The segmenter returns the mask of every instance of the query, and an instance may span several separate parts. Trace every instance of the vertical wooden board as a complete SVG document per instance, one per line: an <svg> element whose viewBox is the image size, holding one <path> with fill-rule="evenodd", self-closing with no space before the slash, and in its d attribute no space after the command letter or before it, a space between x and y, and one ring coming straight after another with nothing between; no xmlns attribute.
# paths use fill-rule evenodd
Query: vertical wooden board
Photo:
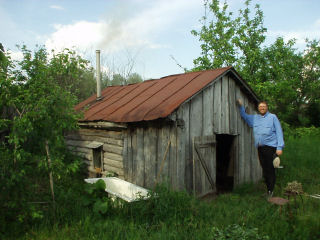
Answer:
<svg viewBox="0 0 320 240"><path fill-rule="evenodd" d="M203 104L203 98L202 94L199 94L198 96L192 99L190 107L190 136L193 140L195 136L196 137L201 136L202 132L203 120L203 108L202 110ZM200 178L201 174L197 174L195 175L196 179L195 180L197 183L196 189L202 189L202 183ZM195 164L195 171L199 173L202 171L199 165L200 164ZM194 152L193 155L194 157Z"/></svg>
<svg viewBox="0 0 320 240"><path fill-rule="evenodd" d="M234 140L232 149L233 148L232 152L234 163L233 175L234 177L234 186L238 185L239 183L238 174L239 170L239 153L238 155L239 149L239 135L237 135Z"/></svg>
<svg viewBox="0 0 320 240"><path fill-rule="evenodd" d="M253 171L253 177L252 181L255 182L256 182L261 179L262 175L262 168L261 168L258 156L257 149L254 145L254 142L253 129L251 129L251 133L252 151L251 151ZM255 104L251 102L250 106L253 114L257 114L257 112Z"/></svg>
<svg viewBox="0 0 320 240"><path fill-rule="evenodd" d="M137 183L135 183L139 186L145 186L145 178L144 174L145 172L144 168L145 168L144 149L144 132L143 128L137 128L137 146L136 165L136 170L137 168L136 175L136 179Z"/></svg>
<svg viewBox="0 0 320 240"><path fill-rule="evenodd" d="M213 112L213 101L214 103L213 96L213 92L214 88L213 85L211 85L203 91L203 136L206 136L213 135L214 131Z"/></svg>
<svg viewBox="0 0 320 240"><path fill-rule="evenodd" d="M238 109L236 109L236 105L235 90L235 82L234 78L230 77L229 78L229 118L230 126L229 126L231 135L232 134L236 134L236 123L237 119L236 111L238 111Z"/></svg>
<svg viewBox="0 0 320 240"><path fill-rule="evenodd" d="M182 156L184 159L184 173L185 171L184 182L185 182L184 187L190 192L192 191L193 183L193 177L192 173L193 165L192 158L193 160L192 151L192 140L190 134L190 118L191 114L190 105L191 105L190 101L183 105L183 119L185 123L184 126L185 126L183 130L184 134L184 140L181 140L182 144L184 144L184 151L182 148ZM182 142L184 141L185 143Z"/></svg>
<svg viewBox="0 0 320 240"><path fill-rule="evenodd" d="M126 180L128 180L128 174L129 170L128 165L129 167L128 159L129 161L128 152L128 138L129 134L128 133L128 129L126 129L123 134L124 138L123 143L124 143L123 148L123 162L124 178Z"/></svg>
<svg viewBox="0 0 320 240"><path fill-rule="evenodd" d="M213 96L214 88L212 84L211 86L205 89L203 93L203 136L213 136L214 134L214 127L213 114L214 108L213 110L214 104L214 94ZM210 171L215 173L215 162L213 158L212 159L212 160L207 162L208 168ZM210 184L207 178L203 178L202 185L203 189L201 190L206 191L206 189L210 189ZM214 153L210 152L213 150L209 148L209 149L204 150L204 154L210 156Z"/></svg>
<svg viewBox="0 0 320 240"><path fill-rule="evenodd" d="M252 162L251 153L252 144L251 139L251 130L247 123L244 126L244 135L245 139L244 150L245 161L244 162L244 180L245 182L249 182L251 178L252 173L251 172L251 166ZM244 95L243 94L244 100L244 106L249 109L248 113L251 114L252 114L249 104L248 98Z"/></svg>
<svg viewBox="0 0 320 240"><path fill-rule="evenodd" d="M145 168L145 187L148 188L153 188L154 185L156 180L156 162L157 152L156 154L157 146L157 129L154 127L150 127L145 129L144 130L144 148Z"/></svg>
<svg viewBox="0 0 320 240"><path fill-rule="evenodd" d="M170 147L169 168L169 175L171 186L172 188L176 190L178 189L177 184L178 181L177 176L177 127L175 126L171 126L170 129L170 137L171 143Z"/></svg>
<svg viewBox="0 0 320 240"><path fill-rule="evenodd" d="M221 109L221 128L222 132L228 134L230 133L229 126L229 80L228 76L224 76L222 79L222 89L221 94L222 92L221 99L221 104L222 102Z"/></svg>
<svg viewBox="0 0 320 240"><path fill-rule="evenodd" d="M254 140L253 129L251 129L252 135L251 142L252 140L252 149L253 151L252 156L254 160L255 170L255 177L254 182L255 182L259 181L262 177L262 167L261 167L258 155L258 153L257 149L254 145ZM258 114L257 107L253 102L252 104L252 111L254 114Z"/></svg>
<svg viewBox="0 0 320 240"><path fill-rule="evenodd" d="M170 154L170 147L169 149L166 156L165 155L168 144L170 144L171 146L170 139L170 128L167 126L162 126L159 130L157 148L157 166L156 170L158 184L160 182L167 181L168 179L168 170Z"/></svg>
<svg viewBox="0 0 320 240"><path fill-rule="evenodd" d="M186 152L186 146L188 142L188 138L189 110L189 104L182 104L177 111L177 118L183 121L184 125L182 126L178 126L177 131L177 171L176 173L178 181L177 184L179 190L183 190L187 188L185 184Z"/></svg>
<svg viewBox="0 0 320 240"><path fill-rule="evenodd" d="M251 143L250 146L250 181L253 182L256 177L256 162L254 156L254 147L255 149L253 135L253 130L251 127L249 130L248 138L249 138ZM248 99L248 106L250 110L250 113L253 114L255 113L254 110L252 102Z"/></svg>
<svg viewBox="0 0 320 240"><path fill-rule="evenodd" d="M214 98L214 105L213 109L214 109L213 115L214 127L214 132L219 134L222 133L221 128L221 90L221 78L220 78L215 82L214 87L214 94L213 92Z"/></svg>
<svg viewBox="0 0 320 240"><path fill-rule="evenodd" d="M238 152L238 157L237 170L236 172L237 176L235 176L237 179L237 184L239 184L243 183L244 173L244 128L245 122L241 117L239 109L238 108L237 115L237 123L238 135L239 133L237 140L238 138L238 144L237 142L238 148L237 146ZM236 90L236 99L241 99L243 103L244 100L239 87L237 87Z"/></svg>
<svg viewBox="0 0 320 240"><path fill-rule="evenodd" d="M137 183L137 130L135 127L131 132L131 138L132 154L131 152L132 158L132 171L131 173L132 183Z"/></svg>

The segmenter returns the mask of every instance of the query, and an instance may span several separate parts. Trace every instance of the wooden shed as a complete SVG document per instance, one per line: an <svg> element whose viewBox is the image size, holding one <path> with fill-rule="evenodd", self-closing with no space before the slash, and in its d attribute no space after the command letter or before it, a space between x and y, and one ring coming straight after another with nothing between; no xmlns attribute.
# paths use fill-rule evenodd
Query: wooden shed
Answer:
<svg viewBox="0 0 320 240"><path fill-rule="evenodd" d="M246 182L255 182L261 178L262 174L253 140L252 131L242 119L235 103L238 98L242 99L249 113L255 112L258 98L249 86L232 67L173 75L154 80L150 80L125 86L113 86L105 88L102 92L102 98L97 101L95 95L77 105L75 109L84 111L84 118L79 121L80 130L67 134L66 139L68 147L82 157L88 165L88 169L91 177L104 176L114 172L120 178L146 188L152 188L157 182L166 181L175 189L186 190L200 196L213 192L231 190L236 185Z"/></svg>

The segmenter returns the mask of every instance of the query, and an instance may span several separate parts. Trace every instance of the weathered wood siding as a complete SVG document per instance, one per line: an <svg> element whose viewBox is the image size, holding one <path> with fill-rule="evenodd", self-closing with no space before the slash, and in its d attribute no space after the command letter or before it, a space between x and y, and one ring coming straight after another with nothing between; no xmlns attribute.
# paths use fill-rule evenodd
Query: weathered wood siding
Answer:
<svg viewBox="0 0 320 240"><path fill-rule="evenodd" d="M104 175L108 172L115 172L122 178L128 181L147 188L153 188L157 182L167 181L175 189L187 189L190 193L193 188L194 177L198 177L197 182L201 182L205 189L209 182L204 178L198 176L193 176L193 138L201 136L212 136L216 134L226 134L234 136L231 156L234 169L234 185L251 181L256 182L262 175L258 159L257 152L253 144L252 130L241 117L235 103L236 99L241 98L250 113L254 113L254 104L236 81L231 77L226 75L216 80L184 103L168 117L174 121L169 124L159 124L151 122L145 125L127 125L127 129L117 131L84 129L71 133L65 138L69 147L85 160L91 171L93 167L92 158L92 150L86 146L93 141L103 142L104 160ZM200 164L195 164L197 173L203 172ZM215 168L215 162L208 167Z"/></svg>
<svg viewBox="0 0 320 240"><path fill-rule="evenodd" d="M138 185L150 188L154 187L155 182L168 181L174 189L186 189L191 192L193 187L193 138L200 136L210 136L216 134L227 134L235 136L234 139L231 156L234 166L234 183L237 184L252 181L254 182L261 178L261 169L258 161L257 152L253 145L252 129L242 120L238 109L235 104L236 99L241 98L252 114L254 111L254 106L232 77L226 76L218 79L179 107L169 118L176 120L175 124L158 126L157 125L145 127L129 127L125 134L124 147L124 167L125 179ZM200 164L196 164L195 172L203 172ZM201 178L196 181L201 182L204 186L208 184L207 180ZM169 144L169 149L166 155L165 154ZM214 162L210 167L215 166Z"/></svg>
<svg viewBox="0 0 320 240"><path fill-rule="evenodd" d="M182 105L179 108L175 113L177 119L183 120L184 124L183 128L178 127L177 134L177 145L178 151L177 160L179 168L178 172L184 173L185 177L179 180L180 182L179 187L183 186L191 192L193 183L192 168L192 160L193 156L192 149L192 140L198 136L209 136L215 134L226 134L235 136L232 153L232 157L234 161L234 183L238 184L251 181L255 182L261 178L261 170L258 159L257 152L253 144L253 138L252 131L241 117L238 109L235 104L236 99L241 98L251 113L254 113L254 104L250 102L246 94L241 90L240 85L236 83L233 77L225 76L218 79ZM198 163L195 168L201 167ZM196 171L200 171L198 168Z"/></svg>
<svg viewBox="0 0 320 240"><path fill-rule="evenodd" d="M92 149L87 146L93 141L95 141L103 143L103 171L102 175L104 176L110 173L117 173L118 177L124 179L123 153L124 149L124 131L118 131L87 129L78 129L80 130L69 133L66 137L66 143L69 149L78 155L81 156L88 166L89 172L95 172L93 165L93 160Z"/></svg>
<svg viewBox="0 0 320 240"><path fill-rule="evenodd" d="M177 128L173 125L165 125L160 127L155 125L154 127L129 127L126 132L127 140L124 159L125 173L125 180L147 188L153 188L157 182L167 181L172 186L176 189L179 184L179 181L181 173L176 172L178 168L177 155L177 142L176 134Z"/></svg>

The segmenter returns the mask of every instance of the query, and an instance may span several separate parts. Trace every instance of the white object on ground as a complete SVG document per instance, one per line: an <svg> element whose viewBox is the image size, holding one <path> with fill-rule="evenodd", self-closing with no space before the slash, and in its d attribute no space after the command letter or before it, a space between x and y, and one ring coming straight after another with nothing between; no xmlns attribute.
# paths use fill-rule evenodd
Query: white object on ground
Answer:
<svg viewBox="0 0 320 240"><path fill-rule="evenodd" d="M141 199L147 199L148 197L148 190L142 187L138 186L134 184L118 178L114 177L107 177L105 178L93 178L85 179L85 182L90 183L94 183L101 179L105 182L106 186L106 187L105 191L128 202L131 202L136 201Z"/></svg>
<svg viewBox="0 0 320 240"><path fill-rule="evenodd" d="M312 195L308 195L311 197L315 198L320 199L320 194L316 194Z"/></svg>

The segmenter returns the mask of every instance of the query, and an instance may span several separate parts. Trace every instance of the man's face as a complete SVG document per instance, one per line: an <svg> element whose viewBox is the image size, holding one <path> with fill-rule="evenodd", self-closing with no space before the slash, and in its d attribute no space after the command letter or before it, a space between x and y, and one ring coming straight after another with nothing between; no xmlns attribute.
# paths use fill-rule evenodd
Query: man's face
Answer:
<svg viewBox="0 0 320 240"><path fill-rule="evenodd" d="M258 106L258 110L261 115L265 115L266 114L268 110L268 106L264 103L260 103Z"/></svg>

